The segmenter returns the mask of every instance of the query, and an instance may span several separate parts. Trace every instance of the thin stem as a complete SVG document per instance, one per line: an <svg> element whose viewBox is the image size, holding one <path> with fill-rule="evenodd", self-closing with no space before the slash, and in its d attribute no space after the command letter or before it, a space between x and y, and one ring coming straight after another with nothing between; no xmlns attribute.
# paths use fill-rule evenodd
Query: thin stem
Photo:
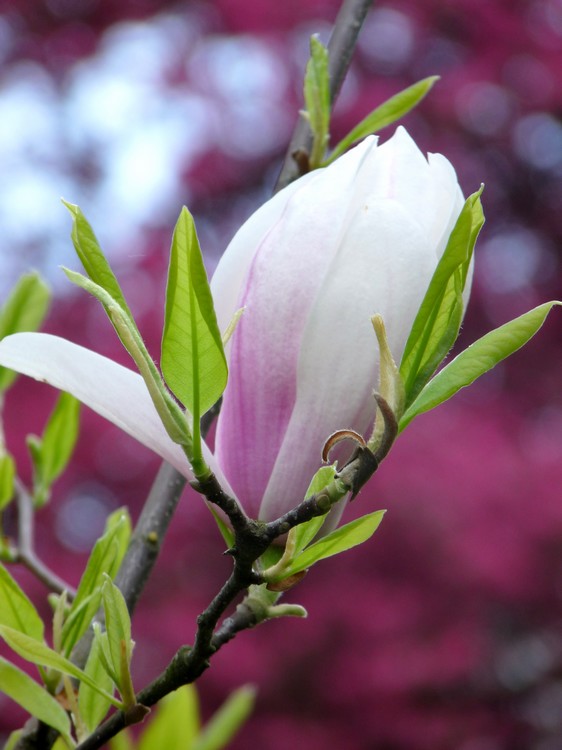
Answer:
<svg viewBox="0 0 562 750"><path fill-rule="evenodd" d="M16 496L18 511L18 548L13 550L13 561L21 564L34 574L36 578L46 585L50 590L59 594L66 590L70 601L75 595L75 590L65 581L55 573L44 563L38 557L34 551L34 526L35 516L32 499L22 482L16 478L15 483Z"/></svg>
<svg viewBox="0 0 562 750"><path fill-rule="evenodd" d="M330 486L300 504L295 509L269 524L260 524L244 516L238 519L239 525L235 535L236 541L232 552L235 562L231 575L203 613L197 619L197 632L193 648L185 647L180 648L166 669L148 686L137 695L137 703L149 707L180 686L195 681L209 666L211 656L242 630L253 627L266 618L257 616L255 611L241 607L217 629L217 624L227 609L241 593L251 585L262 583L262 577L253 570L254 562L267 548L272 540L292 527L327 511L327 503L333 504L337 499L355 488L358 475L363 483L368 479L364 470L366 455L371 453L365 448L365 454L360 454L346 465L333 483L334 487L330 491ZM77 750L97 750L131 722L124 712L117 712L98 727L94 733L78 746Z"/></svg>
<svg viewBox="0 0 562 750"><path fill-rule="evenodd" d="M236 499L228 495L222 488L215 475L211 473L208 477L192 483L193 488L202 495L210 502L214 504L224 512L228 517L232 525L234 531L244 532L250 520Z"/></svg>
<svg viewBox="0 0 562 750"><path fill-rule="evenodd" d="M132 537L115 580L125 599L131 617L145 585L157 560L164 538L178 503L186 484L186 479L170 465L163 461L160 467L138 520ZM84 667L90 650L93 633L90 628L74 649L72 659L79 666Z"/></svg>
<svg viewBox="0 0 562 750"><path fill-rule="evenodd" d="M160 551L166 533L186 484L186 478L168 464L164 462L160 467L138 520L126 554L116 577L115 582L123 594L129 611L132 614Z"/></svg>
<svg viewBox="0 0 562 750"><path fill-rule="evenodd" d="M373 0L344 0L339 12L328 44L330 83L330 92L332 108L336 100L349 67L360 30L369 9L373 5ZM281 171L275 186L276 193L303 174L303 161L298 158L299 153L310 153L312 142L312 133L307 119L300 115L294 130L284 161Z"/></svg>
<svg viewBox="0 0 562 750"><path fill-rule="evenodd" d="M236 561L234 569L229 578L207 608L198 618L198 628L194 648L182 646L175 655L166 669L151 683L137 695L137 704L148 707L153 705L166 695L183 685L192 683L210 666L209 659L220 646L213 643L213 633L221 616L237 596L250 585L258 580L252 569L252 565ZM94 733L78 746L77 750L97 750L131 722L124 712L116 712L96 729Z"/></svg>

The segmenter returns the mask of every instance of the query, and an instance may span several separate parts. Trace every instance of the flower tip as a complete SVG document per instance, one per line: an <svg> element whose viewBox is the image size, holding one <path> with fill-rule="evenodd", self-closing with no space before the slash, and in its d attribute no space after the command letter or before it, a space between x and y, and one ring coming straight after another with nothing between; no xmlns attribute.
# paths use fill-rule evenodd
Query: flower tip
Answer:
<svg viewBox="0 0 562 750"><path fill-rule="evenodd" d="M371 317L371 322L374 329L377 334L377 336L381 333L385 332L385 327L383 318L380 313L377 313Z"/></svg>

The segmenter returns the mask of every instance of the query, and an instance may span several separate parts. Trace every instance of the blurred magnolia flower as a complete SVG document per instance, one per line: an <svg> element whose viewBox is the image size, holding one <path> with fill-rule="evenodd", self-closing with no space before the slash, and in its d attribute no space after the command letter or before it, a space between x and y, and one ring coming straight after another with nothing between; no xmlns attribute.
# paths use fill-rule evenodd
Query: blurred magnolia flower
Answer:
<svg viewBox="0 0 562 750"><path fill-rule="evenodd" d="M269 521L301 502L318 464L325 440L338 428L352 428L363 435L373 423L375 412L373 393L378 377L378 349L370 318L378 312L384 320L391 351L398 362L420 304L464 202L453 167L442 155L432 154L426 159L402 127L380 147L375 137L368 138L328 167L302 177L267 202L243 225L226 250L211 283L220 328L225 331L237 309L246 308L227 347L230 374L217 427L215 455L204 445L204 457L225 488L237 497L248 514ZM28 333L8 337L0 343L0 364L68 391L145 444L191 479L191 470L181 450L164 431L141 376L101 356L51 335Z"/></svg>

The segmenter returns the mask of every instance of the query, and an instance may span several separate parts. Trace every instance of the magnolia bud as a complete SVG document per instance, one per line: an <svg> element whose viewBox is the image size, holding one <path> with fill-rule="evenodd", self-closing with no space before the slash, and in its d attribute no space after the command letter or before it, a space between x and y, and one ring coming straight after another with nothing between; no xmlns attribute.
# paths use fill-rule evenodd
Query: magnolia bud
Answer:
<svg viewBox="0 0 562 750"><path fill-rule="evenodd" d="M366 434L373 422L376 406L373 393L378 377L378 349L371 322L373 314L382 314L392 355L399 362L411 325L464 202L454 169L442 155L432 154L426 159L403 128L381 146L371 136L326 168L314 171L291 184L254 213L234 237L218 266L211 283L220 327L224 330L237 309L246 308L228 345L230 375L217 427L216 460L247 512L269 521L300 502L317 467L323 444L334 431L344 428Z"/></svg>

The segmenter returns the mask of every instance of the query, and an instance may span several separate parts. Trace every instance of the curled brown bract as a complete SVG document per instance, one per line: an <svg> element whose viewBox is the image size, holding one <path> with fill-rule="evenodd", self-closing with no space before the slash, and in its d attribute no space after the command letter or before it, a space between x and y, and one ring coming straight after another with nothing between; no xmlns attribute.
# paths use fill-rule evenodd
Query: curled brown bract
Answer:
<svg viewBox="0 0 562 750"><path fill-rule="evenodd" d="M335 445L345 440L353 440L354 442L362 447L367 447L366 441L360 434L353 430L349 429L342 429L331 434L324 445L322 452L322 459L324 463L329 463L329 454Z"/></svg>

